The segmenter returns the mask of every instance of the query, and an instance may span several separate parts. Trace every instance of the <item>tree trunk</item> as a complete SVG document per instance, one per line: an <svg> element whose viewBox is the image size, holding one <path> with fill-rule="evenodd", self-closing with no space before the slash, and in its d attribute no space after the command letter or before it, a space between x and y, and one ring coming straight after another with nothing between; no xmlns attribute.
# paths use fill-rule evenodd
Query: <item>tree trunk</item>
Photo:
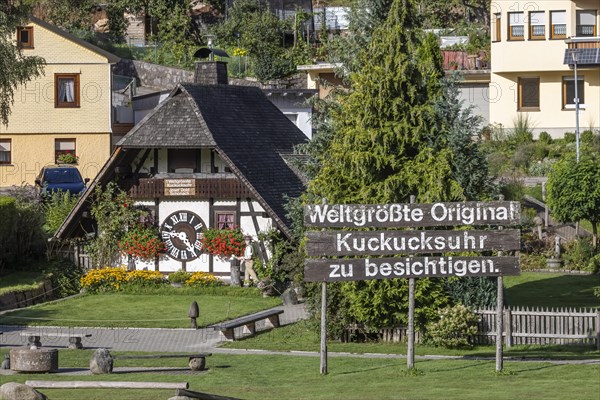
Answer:
<svg viewBox="0 0 600 400"><path fill-rule="evenodd" d="M592 234L593 232L592 244L594 249L597 249L598 236L597 233L597 222L591 222L592 224Z"/></svg>

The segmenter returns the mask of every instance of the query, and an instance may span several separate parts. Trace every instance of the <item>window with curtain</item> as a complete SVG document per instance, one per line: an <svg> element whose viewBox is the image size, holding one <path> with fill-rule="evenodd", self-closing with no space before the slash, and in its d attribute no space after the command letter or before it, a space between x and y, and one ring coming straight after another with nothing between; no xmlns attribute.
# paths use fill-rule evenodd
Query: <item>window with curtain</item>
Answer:
<svg viewBox="0 0 600 400"><path fill-rule="evenodd" d="M79 74L55 74L55 107L79 107L80 103Z"/></svg>
<svg viewBox="0 0 600 400"><path fill-rule="evenodd" d="M232 211L223 211L215 213L216 229L231 229L235 228L236 224L236 213Z"/></svg>
<svg viewBox="0 0 600 400"><path fill-rule="evenodd" d="M0 164L11 164L11 139L0 139Z"/></svg>
<svg viewBox="0 0 600 400"><path fill-rule="evenodd" d="M524 40L524 12L509 12L508 15L509 25L509 29L508 36L509 40Z"/></svg>
<svg viewBox="0 0 600 400"><path fill-rule="evenodd" d="M529 39L545 39L545 12L541 11L529 12Z"/></svg>
<svg viewBox="0 0 600 400"><path fill-rule="evenodd" d="M76 155L76 139L55 139L55 163L59 163L58 157L62 154L69 154Z"/></svg>
<svg viewBox="0 0 600 400"><path fill-rule="evenodd" d="M576 13L576 36L596 36L597 32L596 18L597 14L597 10L578 10Z"/></svg>
<svg viewBox="0 0 600 400"><path fill-rule="evenodd" d="M566 38L566 11L550 11L550 24L551 28L550 33L550 37L553 39L561 39Z"/></svg>
<svg viewBox="0 0 600 400"><path fill-rule="evenodd" d="M518 111L540 111L540 96L539 91L540 81L539 77L535 77L529 78L519 78L518 83Z"/></svg>
<svg viewBox="0 0 600 400"><path fill-rule="evenodd" d="M575 109L575 81L573 76L568 77L563 77L562 82L562 106L563 110L570 109ZM580 107L585 104L584 87L584 76L578 76L577 83L577 96L579 99L579 103Z"/></svg>

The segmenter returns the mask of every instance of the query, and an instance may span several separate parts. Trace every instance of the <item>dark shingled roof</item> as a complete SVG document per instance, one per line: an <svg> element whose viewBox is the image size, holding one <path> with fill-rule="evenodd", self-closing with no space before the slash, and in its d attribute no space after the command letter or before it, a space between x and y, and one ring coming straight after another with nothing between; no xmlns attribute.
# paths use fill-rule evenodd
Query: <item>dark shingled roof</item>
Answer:
<svg viewBox="0 0 600 400"><path fill-rule="evenodd" d="M191 98L180 92L159 105L154 111L147 116L116 144L125 148L188 148L211 147L216 146L204 122L199 120Z"/></svg>
<svg viewBox="0 0 600 400"><path fill-rule="evenodd" d="M246 183L257 199L285 233L289 234L290 222L284 211L285 196L297 197L305 190L302 181L286 163L281 154L293 153L293 147L308 140L304 134L283 114L269 100L259 88L222 85L210 85L180 84L175 88L170 97L147 116L117 144L124 148L186 148L213 147L242 181Z"/></svg>

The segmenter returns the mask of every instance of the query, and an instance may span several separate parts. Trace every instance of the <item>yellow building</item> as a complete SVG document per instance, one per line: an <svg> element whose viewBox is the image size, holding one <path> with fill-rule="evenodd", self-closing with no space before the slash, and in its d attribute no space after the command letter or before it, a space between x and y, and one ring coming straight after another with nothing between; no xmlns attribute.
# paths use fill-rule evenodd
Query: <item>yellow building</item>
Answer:
<svg viewBox="0 0 600 400"><path fill-rule="evenodd" d="M576 123L575 100L575 73L572 52L577 56L577 87L579 102L579 130L600 129L600 34L598 29L600 21L598 0L543 0L534 2L522 0L497 0L491 3L491 32L492 36L491 53L491 79L489 91L490 107L490 123L502 124L504 128L512 128L518 117L527 118L536 135L545 130L554 137L562 137L565 132L575 132Z"/></svg>
<svg viewBox="0 0 600 400"><path fill-rule="evenodd" d="M17 29L16 38L26 56L42 56L46 62L44 76L27 83L16 91L8 125L0 125L0 188L26 183L33 184L42 166L57 163L59 154L72 153L79 158L77 166L84 177L94 178L109 157L111 149L111 88L112 84L111 65L119 61L117 57L45 22L32 17L30 23Z"/></svg>

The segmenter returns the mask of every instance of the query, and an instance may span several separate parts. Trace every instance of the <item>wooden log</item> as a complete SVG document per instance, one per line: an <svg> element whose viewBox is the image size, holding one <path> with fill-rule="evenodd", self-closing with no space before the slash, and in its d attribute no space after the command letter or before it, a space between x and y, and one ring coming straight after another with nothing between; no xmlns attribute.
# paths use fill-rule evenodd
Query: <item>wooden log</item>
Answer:
<svg viewBox="0 0 600 400"><path fill-rule="evenodd" d="M151 382L111 381L54 381L32 380L27 380L25 384L33 388L60 389L79 389L90 388L94 389L99 388L122 389L176 389L187 389L189 386L188 382Z"/></svg>
<svg viewBox="0 0 600 400"><path fill-rule="evenodd" d="M230 397L222 396L211 394L193 391L188 390L184 389L176 389L176 396L183 396L196 399L207 400L239 400L241 399Z"/></svg>

